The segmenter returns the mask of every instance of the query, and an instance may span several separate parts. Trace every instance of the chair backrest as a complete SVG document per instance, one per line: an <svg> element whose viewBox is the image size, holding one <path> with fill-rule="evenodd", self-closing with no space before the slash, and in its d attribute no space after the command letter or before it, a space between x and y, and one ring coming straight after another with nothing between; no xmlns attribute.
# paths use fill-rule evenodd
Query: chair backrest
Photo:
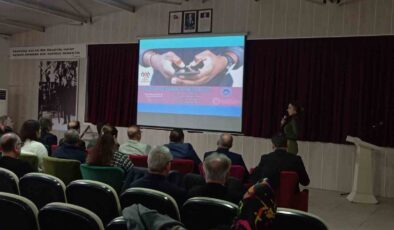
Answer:
<svg viewBox="0 0 394 230"><path fill-rule="evenodd" d="M127 230L127 222L123 216L121 216L114 219L107 225L106 230Z"/></svg>
<svg viewBox="0 0 394 230"><path fill-rule="evenodd" d="M192 173L194 168L194 163L192 160L184 159L175 159L171 161L171 170L174 170L179 172L182 174Z"/></svg>
<svg viewBox="0 0 394 230"><path fill-rule="evenodd" d="M173 197L163 192L151 189L143 188L139 188L130 188L123 192L120 198L121 205L122 209L123 209L134 204L141 204L150 209L156 210L160 213L165 214L177 220L180 220L180 216L178 207L176 202Z"/></svg>
<svg viewBox="0 0 394 230"><path fill-rule="evenodd" d="M80 167L82 175L82 178L85 179L97 181L102 182L109 185L113 188L119 193L122 187L124 179L125 179L125 174L123 169L118 167L104 166L94 166L86 164L81 164Z"/></svg>
<svg viewBox="0 0 394 230"><path fill-rule="evenodd" d="M67 198L68 202L88 209L98 215L102 221L104 225L108 224L110 221L121 214L119 199L117 194L115 190L110 186L106 184L100 182L88 180L78 180L72 182L68 185L66 190Z"/></svg>
<svg viewBox="0 0 394 230"><path fill-rule="evenodd" d="M276 200L278 204L278 206L283 207L287 207L287 208L291 207L293 199L295 193L298 189L298 175L296 172L290 171L283 171L280 173L280 177L279 186L276 192Z"/></svg>
<svg viewBox="0 0 394 230"><path fill-rule="evenodd" d="M278 208L274 221L273 225L273 229L306 229L323 230L327 230L328 228L324 221L318 217L312 214L297 210L284 208Z"/></svg>
<svg viewBox="0 0 394 230"><path fill-rule="evenodd" d="M38 157L36 155L28 154L21 154L19 157L19 159L28 163L29 163L33 170L38 171Z"/></svg>
<svg viewBox="0 0 394 230"><path fill-rule="evenodd" d="M0 192L0 215L1 219L0 224L0 229L7 229L30 230L37 230L39 229L37 220L38 210L36 206L32 202L25 198L18 195L7 193Z"/></svg>
<svg viewBox="0 0 394 230"><path fill-rule="evenodd" d="M16 194L19 194L19 180L16 174L11 171L7 169L3 168L0 167L0 192L4 192Z"/></svg>
<svg viewBox="0 0 394 230"><path fill-rule="evenodd" d="M41 173L28 173L21 178L19 184L21 197L22 195L32 201L39 209L49 203L54 202L66 202L65 189L66 188L63 182L58 178L47 174Z"/></svg>
<svg viewBox="0 0 394 230"><path fill-rule="evenodd" d="M244 180L245 172L245 168L239 165L232 165L230 169L229 176L234 177L238 179L242 182ZM199 165L199 169L200 175L204 176L205 174L203 169L203 165L201 162Z"/></svg>
<svg viewBox="0 0 394 230"><path fill-rule="evenodd" d="M244 181L245 173L245 168L239 165L232 165L230 169L230 171L229 176L234 177L240 180L241 182Z"/></svg>
<svg viewBox="0 0 394 230"><path fill-rule="evenodd" d="M134 166L147 168L147 158L148 158L147 156L135 155L128 155L129 159L131 160L134 165Z"/></svg>
<svg viewBox="0 0 394 230"><path fill-rule="evenodd" d="M48 174L55 176L61 179L66 185L70 183L71 181L80 179L82 178L80 168L80 162L77 160L63 159L52 157L44 157L43 160L43 171Z"/></svg>
<svg viewBox="0 0 394 230"><path fill-rule="evenodd" d="M227 228L231 226L236 215L238 211L238 206L232 203L223 200L205 197L195 197L191 198L185 202L182 208L182 221L185 225L187 229L191 230L204 229L211 229L221 227Z"/></svg>
<svg viewBox="0 0 394 230"><path fill-rule="evenodd" d="M58 147L58 145L51 145L50 148L51 146L51 150L52 154L55 152Z"/></svg>
<svg viewBox="0 0 394 230"><path fill-rule="evenodd" d="M92 212L82 207L70 204L54 202L47 205L42 208L38 216L40 226L40 230L67 230L71 229L96 230L104 230L103 224L98 216Z"/></svg>

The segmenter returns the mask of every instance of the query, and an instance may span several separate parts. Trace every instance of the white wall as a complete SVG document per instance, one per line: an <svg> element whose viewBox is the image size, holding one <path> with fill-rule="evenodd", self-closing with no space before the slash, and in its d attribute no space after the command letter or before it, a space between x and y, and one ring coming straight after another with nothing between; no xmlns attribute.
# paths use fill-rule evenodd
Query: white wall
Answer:
<svg viewBox="0 0 394 230"><path fill-rule="evenodd" d="M353 3L339 6L332 4L322 5L314 4L304 0L261 0L257 3L253 0L209 0L204 5L201 1L191 0L178 7L162 4L150 5L137 10L135 14L124 12L115 13L110 15L94 18L93 23L81 26L69 25L61 25L49 28L45 33L35 32L30 32L18 34L12 37L11 46L27 46L82 43L92 44L97 43L122 43L137 42L138 37L167 35L168 25L168 12L174 10L181 10L213 8L213 33L230 33L249 32L249 39L345 36L354 36L394 34L393 17L394 0L360 0ZM324 143L300 142L300 152L304 160L311 178L311 187L341 191L350 191L354 164L354 150L352 146ZM29 60L10 61L9 73L11 77L9 82L10 96L9 110L18 127L25 119L37 117L38 91L38 82L39 76L37 72L39 61ZM394 197L394 149L386 149L386 152L377 154L375 159L376 191L377 195ZM249 137L236 137L234 147L234 151L242 152L248 167L254 166L258 163L261 153L266 153L271 150L269 140ZM186 139L194 145L201 156L205 151L215 148L217 134L187 134ZM85 109L86 60L80 60L80 74L78 104L78 118L83 121ZM161 131L145 130L143 140L151 144L163 144L167 142L167 132ZM125 130L121 129L120 143L126 139Z"/></svg>

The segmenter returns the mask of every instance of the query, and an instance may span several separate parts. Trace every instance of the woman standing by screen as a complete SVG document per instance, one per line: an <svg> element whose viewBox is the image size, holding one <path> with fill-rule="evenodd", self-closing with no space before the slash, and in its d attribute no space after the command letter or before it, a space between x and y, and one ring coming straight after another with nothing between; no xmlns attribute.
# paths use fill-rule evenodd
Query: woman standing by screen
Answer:
<svg viewBox="0 0 394 230"><path fill-rule="evenodd" d="M298 152L298 146L297 142L298 136L298 117L302 109L301 108L298 104L294 102L290 102L288 105L287 112L288 115L286 115L282 118L281 123L281 129L282 131L286 136L288 140L288 152L290 153L297 154Z"/></svg>

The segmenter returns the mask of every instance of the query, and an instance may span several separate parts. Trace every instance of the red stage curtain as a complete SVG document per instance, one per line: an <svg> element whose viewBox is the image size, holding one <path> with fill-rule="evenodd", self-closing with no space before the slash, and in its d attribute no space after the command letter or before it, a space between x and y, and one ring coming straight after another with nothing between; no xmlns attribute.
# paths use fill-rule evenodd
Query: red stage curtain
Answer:
<svg viewBox="0 0 394 230"><path fill-rule="evenodd" d="M280 121L290 100L297 100L305 109L300 124L302 140L344 143L347 135L353 135L375 144L394 147L394 36L385 37L368 37L307 39L257 40L248 41L246 57L247 63L245 83L243 128L246 135L261 137L269 137L278 130Z"/></svg>
<svg viewBox="0 0 394 230"><path fill-rule="evenodd" d="M109 44L105 45L88 45L88 70L87 89L86 120L95 124L107 122L119 126L128 126L135 123L136 117L137 84L138 64L138 44Z"/></svg>

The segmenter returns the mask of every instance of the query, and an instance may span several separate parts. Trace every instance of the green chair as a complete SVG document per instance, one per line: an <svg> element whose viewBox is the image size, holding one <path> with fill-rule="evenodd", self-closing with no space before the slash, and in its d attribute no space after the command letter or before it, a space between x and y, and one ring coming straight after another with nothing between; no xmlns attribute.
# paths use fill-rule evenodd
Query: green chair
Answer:
<svg viewBox="0 0 394 230"><path fill-rule="evenodd" d="M118 167L106 166L96 166L85 164L81 164L80 167L82 175L82 178L85 179L97 181L102 182L111 186L112 187L119 193L123 184L123 182L125 178L125 173L123 169Z"/></svg>
<svg viewBox="0 0 394 230"><path fill-rule="evenodd" d="M54 176L59 178L60 179L67 185L71 182L82 178L80 168L80 162L77 160L63 159L51 157L44 157L43 160L43 172Z"/></svg>
<svg viewBox="0 0 394 230"><path fill-rule="evenodd" d="M21 154L19 157L19 159L26 162L30 164L30 165L33 169L34 171L38 171L38 157L36 155L28 154Z"/></svg>

